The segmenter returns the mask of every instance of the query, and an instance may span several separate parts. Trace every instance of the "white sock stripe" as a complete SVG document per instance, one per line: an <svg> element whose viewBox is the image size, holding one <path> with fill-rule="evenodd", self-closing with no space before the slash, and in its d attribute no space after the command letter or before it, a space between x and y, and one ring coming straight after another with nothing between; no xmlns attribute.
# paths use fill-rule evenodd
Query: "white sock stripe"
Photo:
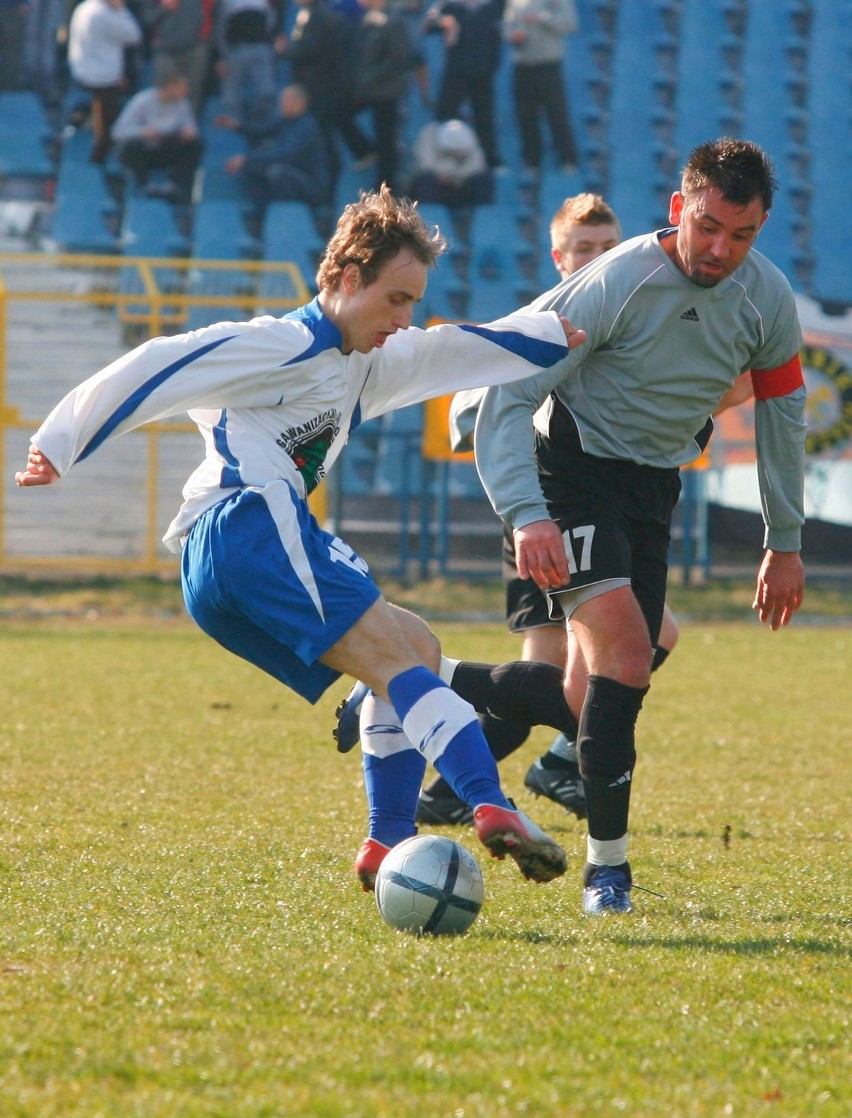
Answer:
<svg viewBox="0 0 852 1118"><path fill-rule="evenodd" d="M298 520L292 491L288 484L282 483L255 490L266 502L276 526L282 546L286 552L296 575L313 602L321 619L325 623L325 617L319 592L298 526Z"/></svg>
<svg viewBox="0 0 852 1118"><path fill-rule="evenodd" d="M456 669L461 660L457 659L453 659L442 655L438 674L440 679L449 686L451 686L453 677Z"/></svg>
<svg viewBox="0 0 852 1118"><path fill-rule="evenodd" d="M406 736L394 708L387 702L371 693L365 699L360 712L360 734L361 748L363 753L383 758L404 750L415 748Z"/></svg>
<svg viewBox="0 0 852 1118"><path fill-rule="evenodd" d="M464 727L478 721L473 707L447 688L436 688L421 697L412 707L403 722L403 727L407 736L431 763L441 756L449 743Z"/></svg>
<svg viewBox="0 0 852 1118"><path fill-rule="evenodd" d="M605 865L618 866L627 861L628 835L626 834L617 840L598 840L587 835L587 861L593 865Z"/></svg>

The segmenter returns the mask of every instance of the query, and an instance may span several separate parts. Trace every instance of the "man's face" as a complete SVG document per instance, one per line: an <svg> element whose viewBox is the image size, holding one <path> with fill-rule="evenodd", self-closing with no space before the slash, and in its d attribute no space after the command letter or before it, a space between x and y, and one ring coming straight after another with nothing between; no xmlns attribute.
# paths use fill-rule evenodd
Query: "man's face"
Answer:
<svg viewBox="0 0 852 1118"><path fill-rule="evenodd" d="M172 103L180 100L186 97L188 92L188 80L184 77L176 78L160 88L159 93L160 100L165 103Z"/></svg>
<svg viewBox="0 0 852 1118"><path fill-rule="evenodd" d="M672 196L670 211L670 221L678 227L673 250L670 255L682 272L693 282L702 287L713 287L733 273L746 257L767 215L759 195L744 205L727 202L716 188L707 188L686 199L679 191Z"/></svg>
<svg viewBox="0 0 852 1118"><path fill-rule="evenodd" d="M290 87L286 87L281 91L279 106L282 117L289 119L295 119L303 115L307 109L307 102L298 89Z"/></svg>
<svg viewBox="0 0 852 1118"><path fill-rule="evenodd" d="M558 248L555 244L551 250L551 255L558 272L563 279L567 278L583 266L617 245L619 241L619 232L615 225L606 223L597 225L579 224L572 227L561 241Z"/></svg>
<svg viewBox="0 0 852 1118"><path fill-rule="evenodd" d="M386 263L375 280L367 286L362 285L359 265L349 263L344 270L341 285L344 298L338 325L343 336L344 353L353 350L363 353L381 347L389 336L411 325L414 305L422 299L425 292L427 277L427 266L419 261L407 250L403 250Z"/></svg>

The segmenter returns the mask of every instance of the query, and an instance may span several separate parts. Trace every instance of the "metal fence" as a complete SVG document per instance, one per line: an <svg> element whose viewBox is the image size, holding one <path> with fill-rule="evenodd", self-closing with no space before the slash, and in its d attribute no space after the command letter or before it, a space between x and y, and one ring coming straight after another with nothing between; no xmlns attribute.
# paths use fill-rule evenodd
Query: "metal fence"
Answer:
<svg viewBox="0 0 852 1118"><path fill-rule="evenodd" d="M0 569L52 569L156 572L175 569L175 561L159 539L180 501L181 488L202 454L195 424L179 420L147 425L110 444L57 485L24 493L14 485L14 471L24 465L30 436L56 402L76 384L145 339L227 318L243 319L267 312L280 314L303 304L311 297L298 268L290 263L111 256L0 253L0 536Z"/></svg>

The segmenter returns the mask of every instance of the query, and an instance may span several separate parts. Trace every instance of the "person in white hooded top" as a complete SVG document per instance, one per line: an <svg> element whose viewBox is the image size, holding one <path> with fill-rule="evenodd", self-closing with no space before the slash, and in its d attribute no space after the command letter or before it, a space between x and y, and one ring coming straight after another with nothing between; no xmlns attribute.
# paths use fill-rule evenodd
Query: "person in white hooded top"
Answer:
<svg viewBox="0 0 852 1118"><path fill-rule="evenodd" d="M142 39L142 28L126 7L124 0L82 0L71 16L68 35L68 64L73 79L91 95L93 143L90 161L103 164L109 151L111 130L120 112L122 95L125 88L125 49L139 44Z"/></svg>

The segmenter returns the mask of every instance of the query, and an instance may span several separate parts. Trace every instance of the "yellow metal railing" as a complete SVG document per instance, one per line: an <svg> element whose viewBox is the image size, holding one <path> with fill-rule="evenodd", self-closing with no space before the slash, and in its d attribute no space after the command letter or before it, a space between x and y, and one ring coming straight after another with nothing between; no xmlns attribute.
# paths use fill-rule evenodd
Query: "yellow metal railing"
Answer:
<svg viewBox="0 0 852 1118"><path fill-rule="evenodd" d="M144 545L137 554L108 557L65 553L61 537L51 541L51 554L23 554L8 547L10 490L15 486L10 474L24 463L11 464L7 459L8 432L16 430L34 431L44 416L27 414L27 403L9 398L8 344L16 307L27 305L44 308L43 328L46 334L53 326L53 310L58 303L115 309L118 325L137 334L125 349L147 338L186 329L192 310L209 311L205 321L213 322L237 310L245 320L259 313L282 314L309 301L311 295L297 265L287 262L26 253L0 254L0 474L3 498L0 502L0 569L59 567L78 569L116 569L150 572L174 569L175 563L162 546L160 538L165 527L158 505L162 439L167 435L198 435L196 426L188 422L152 423L139 430L146 441L146 472L144 506ZM311 501L318 514L324 506L324 494ZM104 481L104 492L108 492L109 478Z"/></svg>

